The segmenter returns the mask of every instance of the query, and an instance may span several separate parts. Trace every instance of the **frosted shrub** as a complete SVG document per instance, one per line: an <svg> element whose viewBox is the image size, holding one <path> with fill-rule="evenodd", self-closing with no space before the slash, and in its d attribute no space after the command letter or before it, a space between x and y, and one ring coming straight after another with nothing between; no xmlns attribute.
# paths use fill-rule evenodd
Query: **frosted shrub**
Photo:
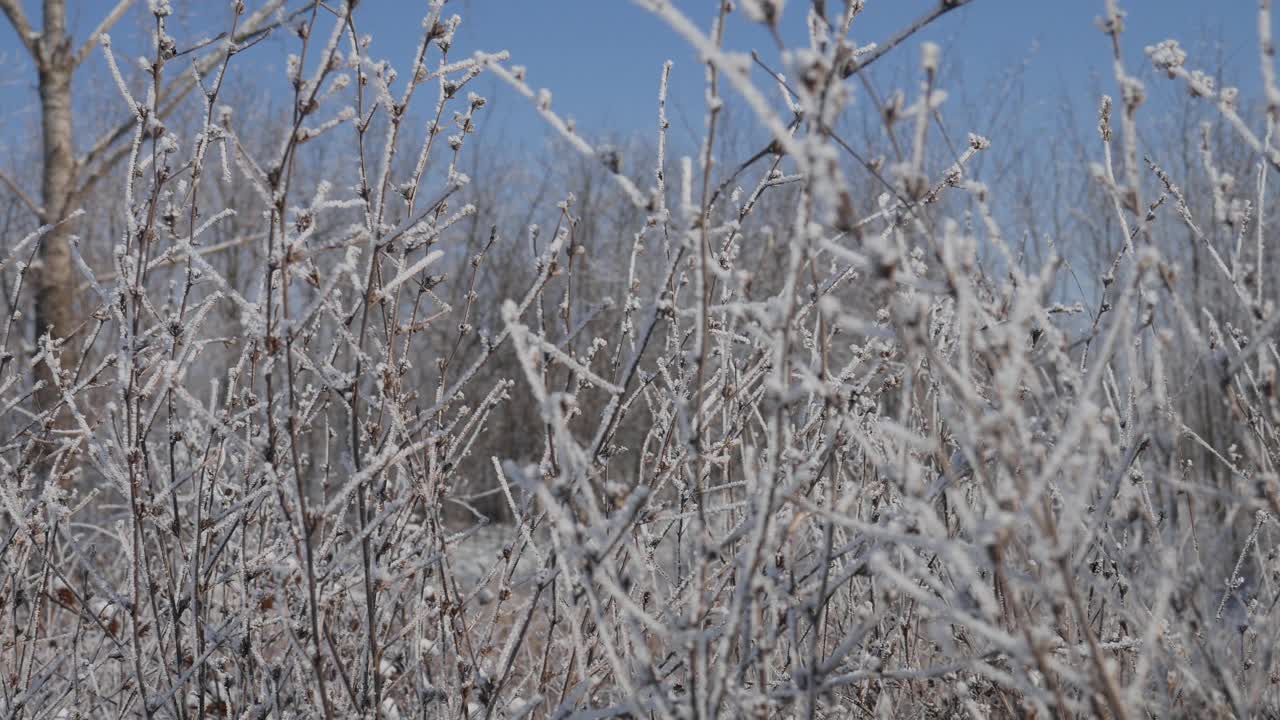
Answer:
<svg viewBox="0 0 1280 720"><path fill-rule="evenodd" d="M258 151L219 94L244 39L232 27L222 61L209 67L173 53L168 3L153 3L155 30L143 97L134 96L107 37L101 49L136 125L116 200L124 225L106 273L76 253L88 294L84 326L66 343L43 337L30 358L6 352L0 370L4 527L0 543L0 708L19 717L733 717L1250 716L1280 706L1273 628L1279 603L1275 305L1265 292L1268 182L1278 112L1266 2L1260 19L1267 98L1262 136L1241 117L1235 92L1209 85L1174 41L1147 49L1156 68L1216 105L1257 161L1256 182L1222 180L1206 138L1203 159L1217 183L1209 218L1155 162L1139 163L1134 118L1145 90L1115 56L1120 102L1102 101L1093 173L1122 232L1108 271L1080 283L1080 302L1056 302L1071 259L1055 254L1033 268L1010 246L994 208L1000 191L971 176L972 160L992 143L976 133L941 167L926 150L946 102L940 48L920 46L920 85L881 113L906 144L897 163L864 160L836 130L840 113L859 112L853 76L959 2L946 2L882 48L854 47L847 39L864 3L812 3L809 46L784 50L779 71L725 46L726 1L707 30L667 0L641 1L706 61L705 144L696 157L667 158L667 66L657 70L656 156L650 170L627 169L616 150L582 138L505 53L458 54L455 18L431 2L413 64L401 74L373 56L354 2L318 4L297 15L286 124ZM476 247L456 241L472 214L461 159L487 101L472 90L485 73L516 90L572 150L600 162L641 217L610 302L586 298L573 197L558 204L559 226L526 233L533 250L524 285L481 296L491 251L515 241L494 230ZM1208 247L1234 306L1196 307L1150 229L1166 213ZM770 144L741 167L713 156L727 94L742 99ZM168 127L157 98L164 74L196 72L197 132L187 137ZM1212 389L1236 425L1216 447L1181 398L1187 385ZM541 455L476 457L503 414L524 419ZM234 277L207 238L230 222L258 249L253 278ZM480 475L511 517L497 529L470 508L471 475ZM61 404L40 410L31 403L34 365L51 366ZM11 246L3 271L20 284L44 229ZM751 0L740 7L750 20L776 26L783 2ZM862 172L877 181L875 210L865 214L851 177ZM297 169L315 147L337 168L321 179ZM760 207L786 197L783 225L763 228ZM1120 43L1124 14L1110 2L1101 27ZM765 238L783 255L780 268L759 263Z"/></svg>

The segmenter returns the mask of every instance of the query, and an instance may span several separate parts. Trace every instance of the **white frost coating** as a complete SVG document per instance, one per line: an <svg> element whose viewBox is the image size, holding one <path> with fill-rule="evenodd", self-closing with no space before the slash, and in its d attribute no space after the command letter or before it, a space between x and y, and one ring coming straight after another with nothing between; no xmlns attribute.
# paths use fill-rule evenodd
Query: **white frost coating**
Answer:
<svg viewBox="0 0 1280 720"><path fill-rule="evenodd" d="M142 106L137 103L132 96L111 51L111 37L104 32L99 39L110 73L122 97L138 120L142 119Z"/></svg>
<svg viewBox="0 0 1280 720"><path fill-rule="evenodd" d="M394 289L404 282L415 277L432 264L441 258L444 254L443 250L436 250L429 253L411 266L403 271L374 294L374 301L389 297Z"/></svg>
<svg viewBox="0 0 1280 720"><path fill-rule="evenodd" d="M1182 67L1186 60L1187 55L1176 40L1169 39L1161 42L1154 46L1147 46L1144 50L1156 67L1161 70L1170 73L1170 78L1174 77L1170 70Z"/></svg>
<svg viewBox="0 0 1280 720"><path fill-rule="evenodd" d="M746 17L754 22L770 24L776 24L782 16L785 8L785 0L740 0L742 9Z"/></svg>
<svg viewBox="0 0 1280 720"><path fill-rule="evenodd" d="M936 43L930 42L924 42L921 47L922 55L922 68L925 73L938 73L941 58L941 48Z"/></svg>
<svg viewBox="0 0 1280 720"><path fill-rule="evenodd" d="M680 163L681 173L680 198L681 196L681 212L686 218L691 218L696 212L693 202L693 161L691 157L686 155L681 157Z"/></svg>

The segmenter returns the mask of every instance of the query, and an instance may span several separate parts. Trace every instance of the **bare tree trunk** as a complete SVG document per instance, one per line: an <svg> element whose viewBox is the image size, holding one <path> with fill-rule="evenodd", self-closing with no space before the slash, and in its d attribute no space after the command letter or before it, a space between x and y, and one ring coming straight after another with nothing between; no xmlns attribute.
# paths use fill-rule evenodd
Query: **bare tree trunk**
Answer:
<svg viewBox="0 0 1280 720"><path fill-rule="evenodd" d="M77 48L67 30L67 0L42 0L43 26L36 28L28 18L21 0L0 0L0 12L9 22L37 68L42 120L43 159L40 207L6 176L0 178L44 224L55 226L40 240L39 262L30 275L34 293L34 326L37 342L47 333L56 341L64 341L79 330L83 320L76 312L77 295L70 246L77 224L67 219L77 198L125 156L117 145L133 125L133 117L100 137L88 153L77 155L73 131L71 81L77 68L97 46L100 38L123 18L135 0L116 0L99 24ZM240 32L228 47L235 47L236 42L258 37L303 12L309 5L286 17L275 17L285 0L269 0L240 25ZM36 408L42 410L55 406L62 396L49 363L41 362L35 369L36 379L45 383L35 395ZM161 111L162 116L197 85L188 75L160 92L167 104ZM227 47L205 55L197 64L201 74L226 58ZM58 369L65 370L75 358L75 349L63 346ZM64 411L54 420L62 428L71 417Z"/></svg>
<svg viewBox="0 0 1280 720"><path fill-rule="evenodd" d="M42 193L44 223L58 224L43 240L40 250L41 262L35 277L35 329L37 340L47 332L55 339L64 339L76 329L74 284L69 243L75 227L66 221L74 191L76 165L72 122L71 83L74 66L71 43L65 28L66 13L65 0L44 0L44 28L36 49L41 107L43 148ZM41 363L37 370L37 377L46 383L36 396L38 405L45 409L56 403L59 395L48 363ZM62 356L70 359L69 351Z"/></svg>

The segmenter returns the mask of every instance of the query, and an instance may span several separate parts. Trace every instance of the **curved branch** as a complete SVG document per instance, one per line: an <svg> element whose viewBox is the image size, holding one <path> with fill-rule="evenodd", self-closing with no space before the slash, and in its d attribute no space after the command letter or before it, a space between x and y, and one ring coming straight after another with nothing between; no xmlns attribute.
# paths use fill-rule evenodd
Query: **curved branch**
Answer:
<svg viewBox="0 0 1280 720"><path fill-rule="evenodd" d="M35 46L35 41L39 34L32 29L23 11L19 0L0 0L0 8L9 20L20 40L36 62L40 62Z"/></svg>
<svg viewBox="0 0 1280 720"><path fill-rule="evenodd" d="M972 2L974 0L940 0L937 6L901 30L882 45L878 46L861 62L853 59L849 60L840 73L842 78L847 78L859 72L889 52L919 31L940 17L956 9Z"/></svg>
<svg viewBox="0 0 1280 720"><path fill-rule="evenodd" d="M36 217L39 222L44 223L44 208L36 203L34 201L9 175L0 170L0 182L3 182L10 190Z"/></svg>
<svg viewBox="0 0 1280 720"><path fill-rule="evenodd" d="M77 67L83 63L99 42L101 35L108 32L125 14L132 4L134 0L119 0L115 7L107 14L99 24L89 35L74 56L73 67ZM1 3L8 0L0 0Z"/></svg>

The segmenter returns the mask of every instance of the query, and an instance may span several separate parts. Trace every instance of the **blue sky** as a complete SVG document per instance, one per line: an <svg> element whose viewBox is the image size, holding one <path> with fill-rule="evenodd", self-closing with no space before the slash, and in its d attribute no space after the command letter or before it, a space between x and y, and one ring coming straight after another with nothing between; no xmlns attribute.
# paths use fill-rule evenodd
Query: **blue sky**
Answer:
<svg viewBox="0 0 1280 720"><path fill-rule="evenodd" d="M674 59L673 94L700 123L704 74L695 57L663 24L633 2L625 0L464 0L460 7L470 10L463 37L468 46L510 49L516 61L529 66L530 83L553 88L556 108L575 115L583 129L652 127L658 71L663 60ZM916 59L921 40L941 43L945 57L958 62L965 82L978 85L1003 76L1011 67L1024 65L1032 100L1052 100L1060 91L1087 92L1096 73L1111 81L1110 44L1093 23L1104 7L1101 0L975 0L969 6L953 11L883 61L888 72ZM1204 39L1225 39L1227 61L1257 74L1256 3L1251 0L1132 0L1122 5L1130 12L1126 59L1137 68L1143 46L1174 36L1193 49ZM851 35L860 44L883 40L936 4L936 0L869 0ZM729 27L729 43L740 49L757 48L772 56L772 43L764 32L740 19ZM790 0L782 33L792 46L805 42L804 0ZM711 0L686 0L676 4L706 27L717 4ZM390 12L369 13L372 24L393 26ZM391 0L381 0L377 7L391 7ZM842 5L838 0L827 4L834 9Z"/></svg>
<svg viewBox="0 0 1280 720"><path fill-rule="evenodd" d="M691 141L702 120L703 71L693 53L663 24L630 0L452 0L447 9L464 17L455 55L480 50L510 50L513 63L528 66L530 85L552 89L556 111L574 118L584 134L595 139L653 132L658 72L664 60L673 59L673 129ZM887 77L914 62L923 39L940 43L950 64L951 81L976 91L1022 67L1027 102L1009 111L1020 113L1019 124L1051 127L1052 112L1064 95L1077 97L1096 88L1112 91L1108 41L1093 25L1103 8L1102 0L978 0L946 16L883 61L878 71ZM1246 87L1257 82L1256 3L1251 0L1130 0L1121 4L1130 13L1125 52L1131 67L1145 66L1141 47L1168 37L1178 38L1192 51L1191 66L1216 66L1220 58ZM374 54L406 68L420 33L423 0L363 0L358 15L362 31L374 35ZM35 100L33 72L12 30L0 19L0 120L5 123L4 145L21 141L31 123ZM938 0L868 0L866 10L853 26L853 38L860 44L882 40L935 4ZM492 80L484 80L478 90L494 100L490 122L500 125L504 135L525 143L548 135L532 108ZM224 28L229 1L172 0L178 14L172 33L181 40ZM286 36L264 43L241 61L240 72L251 62L255 78L279 78L284 56L297 42ZM738 49L758 48L777 61L766 33L739 18L729 28L729 44ZM73 27L80 40L115 0L70 0ZM804 43L804 0L789 0L782 31L789 44ZM115 32L118 48L144 39L140 0L134 13ZM714 0L677 0L677 5L705 26L716 9ZM92 57L90 73L105 79L100 54ZM22 0L30 17L39 18L38 2ZM1077 103L1078 112L1092 113L1093 100ZM1205 41L1221 41L1221 48L1201 45ZM836 10L844 3L834 0L827 3ZM910 75L900 76L910 88Z"/></svg>

